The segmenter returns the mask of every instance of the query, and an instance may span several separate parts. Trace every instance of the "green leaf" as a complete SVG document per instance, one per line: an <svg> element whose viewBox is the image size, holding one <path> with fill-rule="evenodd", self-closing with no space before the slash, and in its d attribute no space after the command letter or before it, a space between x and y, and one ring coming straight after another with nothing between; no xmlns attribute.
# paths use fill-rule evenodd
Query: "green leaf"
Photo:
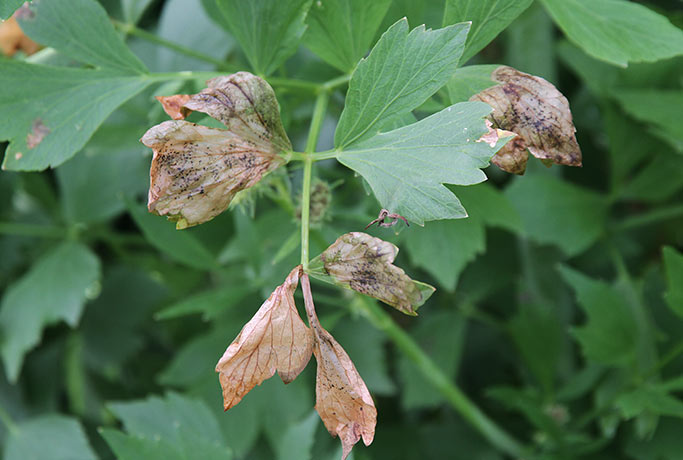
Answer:
<svg viewBox="0 0 683 460"><path fill-rule="evenodd" d="M343 111L335 133L334 143L337 148L345 148L370 138L380 132L389 130L398 126L407 113L421 105L450 79L457 68L470 24L459 24L436 30L426 29L422 25L409 32L408 21L404 18L395 23L384 33L367 58L360 61L351 78Z"/></svg>
<svg viewBox="0 0 683 460"><path fill-rule="evenodd" d="M414 265L423 269L429 273L437 280L439 287L450 291L454 291L461 273L467 265L486 249L485 232L483 223L477 218L470 218L459 220L447 220L430 222L424 228L410 229L405 242L407 251Z"/></svg>
<svg viewBox="0 0 683 460"><path fill-rule="evenodd" d="M23 15L19 22L23 31L31 38L42 45L49 46L66 55L86 64L136 74L148 72L146 67L128 48L115 30L104 9L99 3L93 0L37 0L30 3L31 13Z"/></svg>
<svg viewBox="0 0 683 460"><path fill-rule="evenodd" d="M47 326L63 320L73 328L77 325L89 292L100 278L100 263L96 256L86 247L78 243L65 242L45 255L35 263L29 272L8 288L3 297L0 312L0 327L3 339L0 352L3 358L6 372L10 381L16 381L26 353L40 342L42 330Z"/></svg>
<svg viewBox="0 0 683 460"><path fill-rule="evenodd" d="M578 302L588 317L587 323L583 326L573 329L573 333L581 345L584 355L588 358L604 364L621 365L633 359L636 351L638 328L635 318L623 294L605 282L593 280L579 272L566 267L560 267L560 272L565 280L576 292Z"/></svg>
<svg viewBox="0 0 683 460"><path fill-rule="evenodd" d="M121 377L123 368L129 358L136 357L145 344L145 338L140 331L150 318L152 310L167 296L167 289L157 280L153 279L151 275L140 269L123 266L110 266L105 270L102 285L102 291L98 298L91 302L83 316L80 328L83 338L83 356L88 368L114 381L118 381Z"/></svg>
<svg viewBox="0 0 683 460"><path fill-rule="evenodd" d="M443 24L446 25L468 21L472 22L465 49L462 58L462 63L466 62L488 44L516 18L530 6L533 0L447 0L445 5L444 20Z"/></svg>
<svg viewBox="0 0 683 460"><path fill-rule="evenodd" d="M530 238L538 242L558 246L569 256L577 255L590 247L602 235L607 209L606 199L596 193L579 187L549 175L532 175L515 180L505 193L520 214L525 232Z"/></svg>
<svg viewBox="0 0 683 460"><path fill-rule="evenodd" d="M211 20L221 19L222 15L218 10L214 12L216 18L211 18L204 9L200 0L172 0L165 2L159 21L158 35L172 42L178 42L182 37L182 44L190 49L197 50L220 61L224 59L229 51L236 46L235 40ZM158 51L159 64L162 71L207 70L213 70L215 64L187 56L170 49L160 47ZM179 30L183 31L182 36L177 35ZM213 7L217 9L215 0L213 0ZM220 128L225 129L221 123Z"/></svg>
<svg viewBox="0 0 683 460"><path fill-rule="evenodd" d="M635 89L613 91L614 95L625 111L638 120L651 125L651 132L675 148L679 153L683 153L683 125L681 121L681 107L683 107L683 90Z"/></svg>
<svg viewBox="0 0 683 460"><path fill-rule="evenodd" d="M6 151L3 168L11 170L41 170L59 165L70 158L83 147L100 124L119 106L150 84L143 76L128 76L112 70L92 70L54 67L0 60L0 139L9 140L10 144Z"/></svg>
<svg viewBox="0 0 683 460"><path fill-rule="evenodd" d="M646 7L634 2L619 0L542 0L549 13L568 38L589 54L599 59L624 67L630 62L651 62L678 55L683 54L683 31L672 25L667 18L658 14Z"/></svg>
<svg viewBox="0 0 683 460"><path fill-rule="evenodd" d="M281 441L276 444L275 448L278 460L287 460L292 459L307 460L312 458L311 453L315 436L315 431L319 425L320 417L314 410L310 415L298 422L288 426L283 436Z"/></svg>
<svg viewBox="0 0 683 460"><path fill-rule="evenodd" d="M161 217L150 214L145 208L129 201L128 210L145 237L150 244L174 260L187 266L201 270L208 270L217 267L216 260L209 250L193 235L188 230L182 231L175 230L175 224Z"/></svg>
<svg viewBox="0 0 683 460"><path fill-rule="evenodd" d="M681 317L683 317L683 255L672 247L664 247L662 251L668 288L665 294L666 301L672 310Z"/></svg>
<svg viewBox="0 0 683 460"><path fill-rule="evenodd" d="M488 131L484 119L492 110L487 104L475 102L454 105L411 125L388 132L354 144L352 148L337 153L338 161L362 175L369 184L383 208L402 215L411 221L422 225L425 221L466 217L467 213L456 197L443 184L470 185L485 181L486 176L481 169L487 167L492 156L505 142L500 140L495 148L477 140Z"/></svg>
<svg viewBox="0 0 683 460"><path fill-rule="evenodd" d="M621 198L644 202L660 202L670 198L683 187L683 174L672 174L672 171L683 171L683 156L675 153L660 144L650 142L649 148L645 151L649 158L644 164L639 164L632 178L625 186L621 192ZM643 144L645 142L634 142L636 144L622 153L628 153L636 146ZM622 152L614 152L615 154L620 153L619 157L613 157L619 162ZM658 147L663 150L655 150L651 147ZM642 132L636 131L636 135L640 134L642 138Z"/></svg>
<svg viewBox="0 0 683 460"><path fill-rule="evenodd" d="M0 20L4 20L12 16L12 15L18 8L22 6L25 0L0 0Z"/></svg>
<svg viewBox="0 0 683 460"><path fill-rule="evenodd" d="M624 417L628 419L635 417L647 411L658 415L673 416L683 418L683 401L682 401L655 387L646 385L631 391L620 395L615 403L616 407L622 412Z"/></svg>
<svg viewBox="0 0 683 460"><path fill-rule="evenodd" d="M202 313L202 319L208 321L214 318L244 299L250 292L254 291L254 287L244 284L218 288L200 293L192 296L165 308L155 316L156 319L165 320L198 313Z"/></svg>
<svg viewBox="0 0 683 460"><path fill-rule="evenodd" d="M96 132L81 154L57 169L56 174L65 218L71 223L86 223L103 221L119 214L126 209L124 197L138 196L146 192L149 180L149 159L142 154L143 147L138 140L142 133L138 124L127 123L114 125L105 124Z"/></svg>
<svg viewBox="0 0 683 460"><path fill-rule="evenodd" d="M51 414L38 417L21 423L13 430L9 430L9 436L6 440L3 459L8 460L93 460L97 459L79 422L74 418Z"/></svg>
<svg viewBox="0 0 683 460"><path fill-rule="evenodd" d="M491 77L492 72L501 66L495 65L475 65L462 67L458 69L447 85L448 93L452 104L469 101L470 97L488 88L498 84L498 82L493 81Z"/></svg>
<svg viewBox="0 0 683 460"><path fill-rule="evenodd" d="M554 23L547 13L537 1L523 13L506 29L501 41L505 51L505 57L504 61L507 65L533 75L542 77L552 83L558 84L558 72L556 56L556 36Z"/></svg>
<svg viewBox="0 0 683 460"><path fill-rule="evenodd" d="M518 312L508 323L508 329L513 340L529 369L540 384L546 394L552 394L556 374L563 349L563 338L565 331L555 311L554 306L543 306L531 304L520 304Z"/></svg>
<svg viewBox="0 0 683 460"><path fill-rule="evenodd" d="M467 187L452 187L468 211L468 219L430 222L423 228L412 228L404 233L406 237L406 247L414 265L422 268L436 278L441 287L450 291L455 290L460 274L467 265L486 249L486 244L484 226L500 227L517 232L521 231L521 221L519 215L505 196L489 184L485 183Z"/></svg>
<svg viewBox="0 0 683 460"><path fill-rule="evenodd" d="M240 0L217 0L225 20L229 25L231 31L240 44L254 70L260 75L269 75L294 53L306 29L305 19L311 4L311 0L280 0L276 2L269 0L251 0L247 2Z"/></svg>
<svg viewBox="0 0 683 460"><path fill-rule="evenodd" d="M145 11L153 0L121 0L121 5L123 16L124 21L129 24L137 24L141 18Z"/></svg>
<svg viewBox="0 0 683 460"><path fill-rule="evenodd" d="M127 434L112 430L103 430L102 435L119 459L180 459L195 458L224 460L232 458L232 451L225 443L216 420L210 410L203 402L185 397L175 393L170 393L164 398L153 396L141 401L110 403L109 408L123 423Z"/></svg>
<svg viewBox="0 0 683 460"><path fill-rule="evenodd" d="M304 42L307 47L324 60L344 72L350 72L356 65L359 59L365 55L376 36L377 30L391 3L391 0L377 0L370 2L363 0L328 0L324 2L314 2L309 12L308 19L308 29L304 37Z"/></svg>
<svg viewBox="0 0 683 460"><path fill-rule="evenodd" d="M683 440L680 434L683 429L683 421L672 418L662 418L658 424L657 429L652 438L644 439L639 439L634 436L630 436L626 441L624 450L633 460L679 460L681 451L683 451Z"/></svg>

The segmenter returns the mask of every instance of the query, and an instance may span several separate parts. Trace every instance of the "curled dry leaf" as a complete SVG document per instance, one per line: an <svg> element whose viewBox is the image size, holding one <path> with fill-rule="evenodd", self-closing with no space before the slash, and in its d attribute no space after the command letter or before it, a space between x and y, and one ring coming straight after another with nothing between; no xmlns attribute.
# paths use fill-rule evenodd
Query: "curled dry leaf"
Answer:
<svg viewBox="0 0 683 460"><path fill-rule="evenodd" d="M228 130L213 129L182 120L163 122L147 131L140 141L154 151L150 175L150 185L148 207L150 211L176 221L179 229L204 223L224 211L238 192L254 185L267 173L286 162L278 153L292 149L280 120L279 107L272 88L262 79L247 72L240 72L229 76L218 77L208 81L208 87L198 94L190 96L180 95L165 98L161 101L169 116L182 118L192 111L203 112L223 123Z"/></svg>
<svg viewBox="0 0 683 460"><path fill-rule="evenodd" d="M164 96L156 96L155 98L161 103L164 110L172 119L177 120L185 119L191 112L191 110L183 106L189 101L192 96L190 95L178 94L180 95Z"/></svg>
<svg viewBox="0 0 683 460"><path fill-rule="evenodd" d="M342 460L346 459L352 448L361 438L366 446L372 443L375 431L377 412L371 396L365 384L348 355L338 342L319 323L313 302L308 275L304 274L301 281L306 309L314 339L313 351L317 362L316 393L316 408L325 426L332 436L339 436L343 449Z"/></svg>
<svg viewBox="0 0 683 460"><path fill-rule="evenodd" d="M417 315L416 311L433 293L434 287L413 280L400 268L392 264L398 252L398 248L390 243L361 232L351 232L341 236L319 256L311 261L308 272L325 280L331 278L335 283L380 300L406 314Z"/></svg>
<svg viewBox="0 0 683 460"><path fill-rule="evenodd" d="M0 23L0 50L3 55L11 57L17 52L21 51L28 55L33 54L39 50L40 46L24 34L16 19L17 13L6 21Z"/></svg>
<svg viewBox="0 0 683 460"><path fill-rule="evenodd" d="M298 283L301 267L297 266L288 276L284 283L274 291L226 350L216 366L223 392L224 409L227 410L234 406L256 385L273 376L276 370L285 383L293 381L305 367L311 357L313 342L311 331L304 323L298 313L293 296Z"/></svg>
<svg viewBox="0 0 683 460"><path fill-rule="evenodd" d="M493 123L493 127L516 133L518 137L510 141L493 157L492 162L507 172L523 174L526 168L527 150L546 163L553 163L572 166L582 166L581 152L575 136L575 128L567 99L550 83L542 78L521 72L511 67L500 66L491 74L491 78L500 84L487 89L471 97L470 100L485 102L494 109L489 118Z"/></svg>

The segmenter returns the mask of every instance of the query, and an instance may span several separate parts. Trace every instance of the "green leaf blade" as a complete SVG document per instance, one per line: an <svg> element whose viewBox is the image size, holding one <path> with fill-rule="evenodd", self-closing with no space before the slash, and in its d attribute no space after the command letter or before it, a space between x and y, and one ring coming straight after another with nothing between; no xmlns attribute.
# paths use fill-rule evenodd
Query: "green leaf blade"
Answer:
<svg viewBox="0 0 683 460"><path fill-rule="evenodd" d="M255 72L266 76L271 74L288 58L294 54L306 30L305 20L312 0L281 0L276 2L269 0L251 0L247 2L240 0L218 0L218 6L222 13L224 19L239 42Z"/></svg>
<svg viewBox="0 0 683 460"><path fill-rule="evenodd" d="M21 7L25 0L2 0L0 3L0 20L5 20L12 16L15 11L20 7Z"/></svg>
<svg viewBox="0 0 683 460"><path fill-rule="evenodd" d="M407 19L401 19L389 28L380 39L366 59L361 60L351 78L344 108L335 133L334 143L337 148L344 148L372 137L376 134L400 126L405 115L423 103L449 80L457 68L470 24L459 24L436 30L426 30L423 25L408 32Z"/></svg>
<svg viewBox="0 0 683 460"><path fill-rule="evenodd" d="M671 24L668 19L643 6L634 2L619 0L542 0L547 11L569 39L593 57L624 67L630 62L651 62L683 54L683 31Z"/></svg>
<svg viewBox="0 0 683 460"><path fill-rule="evenodd" d="M683 254L672 247L664 247L663 252L663 257L668 288L665 294L666 301L670 307L679 317L683 317Z"/></svg>
<svg viewBox="0 0 683 460"><path fill-rule="evenodd" d="M87 297L87 292L100 278L100 263L96 256L86 247L78 243L66 242L44 256L32 267L30 271L8 289L3 298L0 311L0 328L4 338L0 350L8 377L12 382L17 379L25 354L40 342L41 333L46 326L63 320L72 327L78 323Z"/></svg>
<svg viewBox="0 0 683 460"><path fill-rule="evenodd" d="M57 166L70 158L84 146L98 127L115 109L145 88L150 82L143 77L124 75L112 70L93 70L53 67L13 61L0 61L0 139L10 141L3 164L3 170L35 171Z"/></svg>
<svg viewBox="0 0 683 460"><path fill-rule="evenodd" d="M40 0L31 2L31 14L23 15L19 22L24 32L36 42L49 46L77 60L97 67L113 69L133 74L148 73L143 63L130 51L112 25L105 10L98 2L91 0Z"/></svg>
<svg viewBox="0 0 683 460"><path fill-rule="evenodd" d="M79 422L74 418L51 414L42 416L21 423L16 430L9 430L10 435L5 444L4 456L5 460L22 460L26 459L41 460L93 460L97 459Z"/></svg>
<svg viewBox="0 0 683 460"><path fill-rule="evenodd" d="M308 29L304 37L304 43L313 52L327 62L344 72L350 72L356 65L359 59L364 56L376 35L377 30L391 3L391 0L377 0L370 2L363 0L330 0L323 2L314 2L308 16Z"/></svg>
<svg viewBox="0 0 683 460"><path fill-rule="evenodd" d="M473 22L471 28L462 58L462 63L466 62L489 43L515 19L530 6L533 0L447 0L444 15L444 25L467 21Z"/></svg>
<svg viewBox="0 0 683 460"><path fill-rule="evenodd" d="M455 195L442 184L470 185L486 181L486 176L481 169L488 166L490 158L503 144L491 147L484 142L475 142L488 130L483 119L492 111L488 105L476 102L468 102L455 105L411 125L378 135L372 138L354 145L352 149L339 152L337 158L341 163L359 173L366 179L383 208L402 215L411 221L422 225L425 221L466 217L467 213Z"/></svg>
<svg viewBox="0 0 683 460"><path fill-rule="evenodd" d="M638 325L628 305L628 300L624 299L623 295L611 286L604 282L594 280L579 272L567 267L560 267L560 272L564 279L576 292L578 302L588 317L588 321L585 325L573 330L574 334L581 345L584 353L588 358L601 363L611 365L624 365L635 357L638 332Z"/></svg>

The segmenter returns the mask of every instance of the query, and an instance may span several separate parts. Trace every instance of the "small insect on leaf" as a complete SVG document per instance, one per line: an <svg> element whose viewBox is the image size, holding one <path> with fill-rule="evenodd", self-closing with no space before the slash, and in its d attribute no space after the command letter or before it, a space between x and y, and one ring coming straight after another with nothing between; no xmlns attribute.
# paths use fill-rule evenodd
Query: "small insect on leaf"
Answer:
<svg viewBox="0 0 683 460"><path fill-rule="evenodd" d="M181 229L206 222L224 211L238 192L254 185L267 173L286 162L278 153L292 149L280 119L279 107L272 88L262 79L247 72L240 72L229 76L218 77L208 81L208 87L195 96L179 95L160 98L166 112L177 121L163 122L147 131L140 141L154 150L150 174L149 211L159 215L167 215ZM223 123L228 130L210 128L181 120L192 111L203 112Z"/></svg>
<svg viewBox="0 0 683 460"><path fill-rule="evenodd" d="M488 119L493 123L493 128L514 132L518 136L509 142L490 160L505 171L517 174L524 174L529 150L533 156L545 162L573 166L581 166L582 162L581 151L576 139L572 117L567 99L550 83L542 78L521 72L511 67L500 66L491 75L491 79L501 84L483 90L469 99L485 102L494 109Z"/></svg>
<svg viewBox="0 0 683 460"><path fill-rule="evenodd" d="M404 313L416 316L416 311L431 295L435 289L431 286L413 280L400 268L392 264L398 252L398 248L390 243L361 232L351 232L341 236L319 256L311 261L308 272L312 275L375 298L382 301Z"/></svg>
<svg viewBox="0 0 683 460"><path fill-rule="evenodd" d="M288 276L284 283L278 287L274 291L226 350L216 366L223 392L224 409L227 410L234 406L256 385L273 376L276 370L285 383L293 381L305 367L312 354L313 340L310 329L304 324L297 311L293 295L298 283L301 267L297 266Z"/></svg>
<svg viewBox="0 0 683 460"><path fill-rule="evenodd" d="M303 273L301 281L306 309L314 339L313 351L317 362L316 391L316 408L325 426L332 436L339 436L342 446L342 460L346 459L354 445L362 438L365 445L370 445L374 439L377 411L368 389L347 353L328 331L320 325L313 302L308 275Z"/></svg>

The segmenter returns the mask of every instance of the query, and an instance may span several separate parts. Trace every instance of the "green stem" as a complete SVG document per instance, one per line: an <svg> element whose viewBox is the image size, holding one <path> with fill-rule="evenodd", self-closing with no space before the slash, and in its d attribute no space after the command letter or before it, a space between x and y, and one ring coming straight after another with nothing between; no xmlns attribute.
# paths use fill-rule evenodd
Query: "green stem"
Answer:
<svg viewBox="0 0 683 460"><path fill-rule="evenodd" d="M352 76L347 74L348 75L343 75L330 80L322 84L321 89L324 91L331 91L349 82Z"/></svg>
<svg viewBox="0 0 683 460"><path fill-rule="evenodd" d="M0 405L0 420L10 433L16 433L20 430L17 425L12 418L8 412Z"/></svg>
<svg viewBox="0 0 683 460"><path fill-rule="evenodd" d="M304 90L312 92L319 92L321 85L317 83L303 80L293 79L278 77L267 77L266 79L271 86L283 88Z"/></svg>
<svg viewBox="0 0 683 460"><path fill-rule="evenodd" d="M326 111L330 93L326 91L320 91L317 97L313 112L307 141L304 154L305 153L303 177L301 209L301 263L304 269L307 270L309 259L309 236L310 214L310 195L313 157Z"/></svg>
<svg viewBox="0 0 683 460"><path fill-rule="evenodd" d="M414 362L426 380L430 382L467 421L494 446L511 456L517 458L522 456L525 450L521 444L507 433L484 414L441 370L420 348L418 344L401 328L393 321L388 313L375 303L364 297L358 296L360 309L368 318L374 326L385 333L403 353L407 357Z"/></svg>
<svg viewBox="0 0 683 460"><path fill-rule="evenodd" d="M9 222L0 222L0 234L35 237L60 239L65 237L67 233L66 229L60 227L32 224Z"/></svg>
<svg viewBox="0 0 683 460"><path fill-rule="evenodd" d="M239 70L234 66L213 57L160 37L143 29L137 27L133 25L114 20L113 25L128 35L132 35L175 51L179 53L214 65L220 70L230 72L236 72Z"/></svg>
<svg viewBox="0 0 683 460"><path fill-rule="evenodd" d="M64 362L65 370L66 391L71 411L79 416L84 416L86 406L85 393L85 377L82 365L82 341L80 336L74 332L69 337L67 341L66 352L66 358Z"/></svg>
<svg viewBox="0 0 683 460"><path fill-rule="evenodd" d="M657 223L664 220L673 219L679 217L683 217L683 205L675 205L669 207L656 209L644 214L627 218L615 225L614 230L619 231L629 230L632 229Z"/></svg>

